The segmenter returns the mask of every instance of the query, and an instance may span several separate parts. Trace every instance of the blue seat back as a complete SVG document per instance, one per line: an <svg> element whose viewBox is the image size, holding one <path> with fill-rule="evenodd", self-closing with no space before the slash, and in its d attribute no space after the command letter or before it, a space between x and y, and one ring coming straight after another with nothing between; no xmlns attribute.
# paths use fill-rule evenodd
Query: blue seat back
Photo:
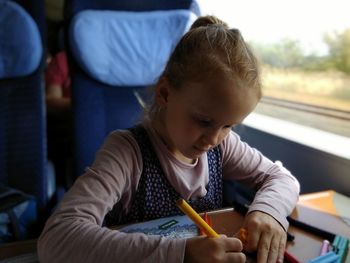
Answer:
<svg viewBox="0 0 350 263"><path fill-rule="evenodd" d="M193 0L72 0L66 1L65 10L65 16L67 20L77 13L84 10L108 10L131 11L141 11L170 10L179 9L190 10L198 16L200 13L200 9L197 1Z"/></svg>
<svg viewBox="0 0 350 263"><path fill-rule="evenodd" d="M48 163L46 153L46 131L44 93L44 88L42 78L43 48L41 35L36 22L28 12L15 2L0 0L0 117L0 183L21 190L36 197L39 210L43 209L49 200L48 177Z"/></svg>
<svg viewBox="0 0 350 263"><path fill-rule="evenodd" d="M28 12L35 22L39 30L43 45L44 47L46 41L45 41L47 30L46 26L45 11L45 0L13 0L13 2L15 2L25 9L27 13Z"/></svg>
<svg viewBox="0 0 350 263"><path fill-rule="evenodd" d="M83 173L84 169L93 162L96 152L107 135L113 130L129 128L141 119L143 110L137 95L145 93L148 86L155 84L163 69L172 49L194 20L200 10L194 1L103 1L67 1L65 18L69 20L68 47L68 53L70 60L72 83L74 134L75 152L75 177Z"/></svg>

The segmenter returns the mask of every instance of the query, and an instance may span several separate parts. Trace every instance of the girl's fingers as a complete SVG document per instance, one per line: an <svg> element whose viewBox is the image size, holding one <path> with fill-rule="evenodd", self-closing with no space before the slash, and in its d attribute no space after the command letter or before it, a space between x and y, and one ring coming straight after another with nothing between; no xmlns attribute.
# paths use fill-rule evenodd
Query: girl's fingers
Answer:
<svg viewBox="0 0 350 263"><path fill-rule="evenodd" d="M248 252L253 252L257 250L258 248L259 241L261 237L260 238L261 234L260 231L256 228L255 227L255 231L250 230L250 232L248 228L247 233L245 236L244 249Z"/></svg>
<svg viewBox="0 0 350 263"><path fill-rule="evenodd" d="M227 255L225 259L225 262L231 263L234 262L241 263L245 263L246 261L246 257L244 253L227 253Z"/></svg>
<svg viewBox="0 0 350 263"><path fill-rule="evenodd" d="M227 242L225 242L225 251L228 252L241 252L243 250L243 246L242 241L237 238L233 238L227 238Z"/></svg>
<svg viewBox="0 0 350 263"><path fill-rule="evenodd" d="M283 235L279 244L279 252L278 256L277 263L283 263L284 259L284 254L286 247L286 239L287 239L286 235Z"/></svg>
<svg viewBox="0 0 350 263"><path fill-rule="evenodd" d="M270 246L268 256L268 258L266 262L271 263L276 263L279 256L280 246L280 236L273 236L271 241L270 239Z"/></svg>
<svg viewBox="0 0 350 263"><path fill-rule="evenodd" d="M258 242L257 257L257 263L266 263L269 256L270 250L271 241L272 237L270 234L265 232L266 233L262 233Z"/></svg>

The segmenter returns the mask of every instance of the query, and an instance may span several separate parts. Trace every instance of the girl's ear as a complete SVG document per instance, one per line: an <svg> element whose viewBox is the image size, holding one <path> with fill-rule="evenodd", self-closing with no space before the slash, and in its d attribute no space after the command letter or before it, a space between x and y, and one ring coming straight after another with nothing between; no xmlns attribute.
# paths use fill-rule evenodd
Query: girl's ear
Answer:
<svg viewBox="0 0 350 263"><path fill-rule="evenodd" d="M155 95L156 103L157 103L159 107L166 107L166 106L168 102L168 98L170 91L170 86L168 81L166 77L162 76L157 83L155 89Z"/></svg>

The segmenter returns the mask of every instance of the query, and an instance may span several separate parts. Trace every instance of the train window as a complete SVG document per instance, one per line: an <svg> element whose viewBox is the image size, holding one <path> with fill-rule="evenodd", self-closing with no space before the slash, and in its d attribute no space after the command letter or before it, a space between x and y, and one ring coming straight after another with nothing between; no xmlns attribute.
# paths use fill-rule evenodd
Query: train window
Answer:
<svg viewBox="0 0 350 263"><path fill-rule="evenodd" d="M225 21L232 27L239 28L246 40L250 44L260 60L262 67L263 98L254 112L304 125L350 138L350 20L348 16L347 0L331 0L324 1L310 0L306 1L300 0L289 1L267 0L263 1L253 0L240 1L222 0L215 1L207 0L198 0L203 15L212 14L217 16Z"/></svg>

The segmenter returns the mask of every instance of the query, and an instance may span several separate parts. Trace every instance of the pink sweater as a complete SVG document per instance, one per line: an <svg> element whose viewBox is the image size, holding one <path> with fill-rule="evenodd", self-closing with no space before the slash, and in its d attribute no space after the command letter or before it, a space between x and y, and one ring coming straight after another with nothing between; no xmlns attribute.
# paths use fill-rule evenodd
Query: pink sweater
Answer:
<svg viewBox="0 0 350 263"><path fill-rule="evenodd" d="M175 262L183 262L186 241L182 239L170 239L140 234L127 234L101 226L105 215L112 208L115 203L120 202L124 209L130 209L132 198L136 191L142 171L142 159L139 147L129 131L115 131L109 135L101 149L97 153L96 158L91 167L86 169L85 174L79 177L63 199L60 205L47 222L38 242L38 251L40 262L85 262ZM242 142L235 133L231 132L221 144L223 175L224 179L239 181L249 186L259 189L250 210L259 210L268 213L281 223L284 228L288 228L286 217L292 211L297 201L299 193L299 183L286 169L272 162L255 149ZM208 166L206 153L193 164L186 164L178 160L170 153L151 127L145 124L167 179L180 194L185 199L202 196L206 194L205 186L208 181Z"/></svg>

